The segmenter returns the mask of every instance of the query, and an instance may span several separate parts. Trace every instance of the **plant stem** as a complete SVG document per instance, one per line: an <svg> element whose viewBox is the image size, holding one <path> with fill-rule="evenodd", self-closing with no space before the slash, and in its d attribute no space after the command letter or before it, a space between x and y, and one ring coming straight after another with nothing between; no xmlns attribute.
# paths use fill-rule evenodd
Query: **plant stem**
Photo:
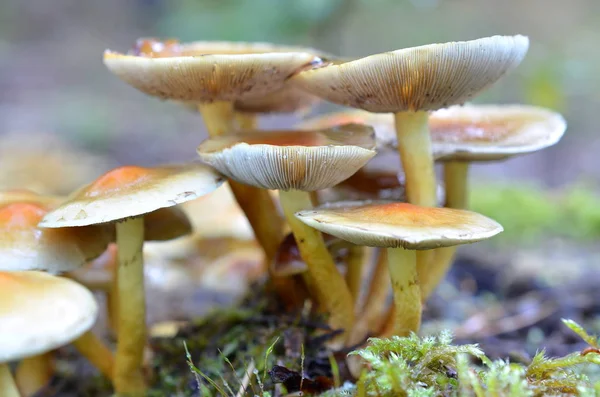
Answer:
<svg viewBox="0 0 600 397"><path fill-rule="evenodd" d="M444 164L444 177L446 197L445 202L446 207L458 209L466 209L468 206L468 176L469 162L463 162L451 161ZM435 249L434 266L431 266L429 272L427 280L422 286L423 299L426 300L443 280L452 264L456 253L457 246Z"/></svg>
<svg viewBox="0 0 600 397"><path fill-rule="evenodd" d="M436 182L430 136L428 124L428 113L423 111L416 112L399 112L395 114L395 124L398 141L398 149L405 174L407 195L409 203L426 207L437 207ZM425 285L429 277L430 268L436 265L433 263L435 250L419 251L417 255L417 268L420 280Z"/></svg>
<svg viewBox="0 0 600 397"><path fill-rule="evenodd" d="M355 315L350 292L343 277L339 272L327 248L320 232L306 225L295 217L295 212L312 208L309 194L301 191L292 190L290 191L280 191L280 198L284 213L296 240L302 258L308 266L308 271L316 291L318 303L324 307L329 315L329 323L333 329L342 329L343 333L333 342L343 344L353 325Z"/></svg>
<svg viewBox="0 0 600 397"><path fill-rule="evenodd" d="M114 384L116 393L120 395L143 395L146 387L142 372L143 353L146 341L145 304L143 257L144 227L143 216L124 220L116 224L116 238L118 249L118 268L117 273L118 303L118 336L117 351L115 359Z"/></svg>
<svg viewBox="0 0 600 397"><path fill-rule="evenodd" d="M7 397L20 397L20 394L18 390L9 368L6 363L0 363L0 389L2 396Z"/></svg>
<svg viewBox="0 0 600 397"><path fill-rule="evenodd" d="M354 327L348 344L351 346L363 342L368 335L378 332L387 318L389 310L386 307L390 289L390 279L387 258L387 250L381 248L371 278L367 298Z"/></svg>
<svg viewBox="0 0 600 397"><path fill-rule="evenodd" d="M395 315L393 334L399 336L408 336L412 332L417 332L420 328L422 307L421 298L421 291L418 278L416 266L416 251L412 250L406 250L402 248L388 248L388 265L392 287L394 293Z"/></svg>
<svg viewBox="0 0 600 397"><path fill-rule="evenodd" d="M49 384L55 372L53 356L53 352L49 352L22 359L17 366L14 377L16 383L21 394L25 396L32 396Z"/></svg>
<svg viewBox="0 0 600 397"><path fill-rule="evenodd" d="M233 107L232 102L217 101L212 103L203 103L198 105L198 109L202 116L210 137L220 136L234 133L237 129L235 123Z"/></svg>
<svg viewBox="0 0 600 397"><path fill-rule="evenodd" d="M234 116L239 130L243 132L243 131L247 131L256 130L258 126L258 119L256 114L244 112L235 112Z"/></svg>
<svg viewBox="0 0 600 397"><path fill-rule="evenodd" d="M112 381L113 380L114 360L113 354L105 344L91 331L87 331L76 340L73 343L76 348L80 353L83 356L107 378Z"/></svg>

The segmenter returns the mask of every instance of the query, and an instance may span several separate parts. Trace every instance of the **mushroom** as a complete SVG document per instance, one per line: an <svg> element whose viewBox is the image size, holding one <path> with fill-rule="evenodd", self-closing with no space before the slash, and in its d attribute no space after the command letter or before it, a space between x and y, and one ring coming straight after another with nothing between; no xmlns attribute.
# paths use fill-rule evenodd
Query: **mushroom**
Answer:
<svg viewBox="0 0 600 397"><path fill-rule="evenodd" d="M199 145L198 152L203 160L233 180L264 189L278 189L283 210L299 247L301 255L308 267L311 280L315 287L317 302L327 309L332 327L345 330L337 341L341 341L351 329L354 313L351 296L347 285L335 265L319 232L305 225L293 216L295 212L312 207L309 192L333 186L346 179L367 163L375 155L373 130L369 127L350 124L326 130L306 131L247 131L241 134L211 138Z"/></svg>
<svg viewBox="0 0 600 397"><path fill-rule="evenodd" d="M235 132L233 105L237 103L244 109L259 99L264 101L286 87L288 78L299 71L323 63L314 50L297 47L283 47L262 43L201 42L181 43L173 40L164 42L152 39L141 39L130 54L122 54L106 50L103 61L112 73L144 93L166 99L178 100L197 104L211 137ZM267 261L271 261L283 236L283 223L268 193L249 186L244 186L232 181L230 187L253 228L257 239L265 251ZM253 125L253 120L247 121L245 127Z"/></svg>
<svg viewBox="0 0 600 397"><path fill-rule="evenodd" d="M444 43L403 49L370 56L353 61L316 68L298 73L290 80L309 92L331 102L377 113L394 113L399 152L406 177L407 198L410 203L425 206L436 206L436 185L429 130L427 124L429 111L463 103L490 86L520 63L528 50L529 42L528 37L518 36L496 36L469 41ZM438 264L432 262L432 251L419 254L419 271L423 276Z"/></svg>
<svg viewBox="0 0 600 397"><path fill-rule="evenodd" d="M473 162L481 162L498 161L544 149L557 143L562 137L566 129L566 122L560 114L540 107L517 105L469 105L461 107L453 107L437 111L430 116L429 125L432 135L434 158L444 164L444 175L446 194L446 207L462 209L468 209L468 165ZM450 247L436 251L435 266L428 274L428 281L424 286L423 292L425 300L444 277L453 260L456 248Z"/></svg>
<svg viewBox="0 0 600 397"><path fill-rule="evenodd" d="M503 230L498 223L482 215L468 211L445 208L422 207L406 203L384 202L340 202L310 210L304 210L296 213L297 218L305 224L322 232L334 235L358 245L387 248L388 264L394 297L396 312L394 335L406 336L419 330L421 318L421 291L417 274L416 251L475 242L492 237Z"/></svg>
<svg viewBox="0 0 600 397"><path fill-rule="evenodd" d="M125 166L110 171L72 194L61 206L46 214L40 224L43 228L70 228L76 232L82 227L90 225L114 223L116 227L116 241L118 248L117 286L118 290L118 338L114 380L117 393L131 394L142 393L146 386L141 372L142 359L146 336L143 262L144 224L145 215L162 208L170 207L203 195L216 189L224 181L220 175L205 165L193 164L176 165L148 168Z"/></svg>
<svg viewBox="0 0 600 397"><path fill-rule="evenodd" d="M95 349L97 340L89 330L96 320L98 308L93 296L87 289L70 280L35 271L23 271L21 272L0 272L0 395L7 397L19 397L19 393L10 372L7 362L43 354L73 341L80 350ZM104 350L104 356L97 356L95 363L109 378L112 367L112 356L108 350Z"/></svg>

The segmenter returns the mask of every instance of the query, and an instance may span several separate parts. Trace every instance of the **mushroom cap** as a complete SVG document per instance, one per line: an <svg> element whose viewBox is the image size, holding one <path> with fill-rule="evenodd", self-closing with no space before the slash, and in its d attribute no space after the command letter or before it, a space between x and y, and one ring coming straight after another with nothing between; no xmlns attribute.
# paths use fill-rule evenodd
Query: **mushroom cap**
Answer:
<svg viewBox="0 0 600 397"><path fill-rule="evenodd" d="M145 241L165 241L175 239L188 234L192 233L192 225L186 213L178 207L169 207L165 208L161 208L155 211L148 213L144 216L144 237Z"/></svg>
<svg viewBox="0 0 600 397"><path fill-rule="evenodd" d="M304 120L296 125L296 128L308 130L330 128L340 125L349 123L358 124L367 124L374 128L376 141L376 147L378 151L393 148L395 149L397 145L397 138L396 134L394 116L390 114L384 113L379 114L357 109L351 109L344 111L330 113Z"/></svg>
<svg viewBox="0 0 600 397"><path fill-rule="evenodd" d="M281 89L288 78L303 69L322 64L321 60L312 49L296 47L282 47L264 43L198 42L186 43L169 42L163 43L155 41L150 44L150 52L147 44L138 45L138 49L131 54L123 54L107 50L104 54L104 62L110 71L129 84L147 94L165 99L199 102L228 101L241 100L268 94Z"/></svg>
<svg viewBox="0 0 600 397"><path fill-rule="evenodd" d="M53 228L89 225L110 222L146 214L162 208L170 207L199 197L218 188L225 179L214 170L202 164L194 163L179 165L171 165L148 168L133 166L125 166L111 170L94 181L73 193L61 206L46 214L40 223L40 227Z"/></svg>
<svg viewBox="0 0 600 397"><path fill-rule="evenodd" d="M463 103L491 85L518 65L525 56L530 43L526 36L496 36L469 41L434 44L403 49L374 55L348 62L302 71L291 79L309 92L331 102L373 112L392 113L403 111L421 111L434 110Z"/></svg>
<svg viewBox="0 0 600 397"><path fill-rule="evenodd" d="M234 107L236 111L251 113L290 113L309 109L319 102L320 98L311 94L288 82L286 82L282 88L270 94L254 96L234 102Z"/></svg>
<svg viewBox="0 0 600 397"><path fill-rule="evenodd" d="M246 131L238 134L209 138L198 147L198 153L203 160L230 178L242 183L265 189L314 191L333 186L346 179L367 163L375 154L374 148L375 144L373 129L369 126L348 124L330 129L310 131Z"/></svg>
<svg viewBox="0 0 600 397"><path fill-rule="evenodd" d="M92 327L98 314L98 307L91 292L74 281L40 272L26 271L22 272L0 272L0 363L16 360L44 353L72 342Z"/></svg>
<svg viewBox="0 0 600 397"><path fill-rule="evenodd" d="M388 202L340 202L296 213L296 217L306 224L322 232L330 234L358 245L392 248L401 247L408 249L419 250L458 245L487 239L503 231L502 225L482 215L469 211L446 208L421 207L406 203Z"/></svg>
<svg viewBox="0 0 600 397"><path fill-rule="evenodd" d="M70 271L82 266L89 261L101 255L106 249L110 241L115 237L111 229L101 225L75 229L71 228L43 229L38 227L39 223L50 208L41 203L29 202L13 202L0 205L0 270L12 271L29 270L45 270L51 272Z"/></svg>
<svg viewBox="0 0 600 397"><path fill-rule="evenodd" d="M566 129L566 121L560 114L539 107L520 105L468 105L463 107L457 106L433 112L429 119L429 126L431 133L434 156L438 161L488 161L505 159L512 156L530 153L556 144L562 137Z"/></svg>

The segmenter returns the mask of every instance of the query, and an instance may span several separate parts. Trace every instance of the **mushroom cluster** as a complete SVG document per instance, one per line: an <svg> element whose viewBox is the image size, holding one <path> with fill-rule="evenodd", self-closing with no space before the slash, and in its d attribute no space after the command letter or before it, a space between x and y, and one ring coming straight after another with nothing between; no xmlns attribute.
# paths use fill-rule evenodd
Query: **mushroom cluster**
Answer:
<svg viewBox="0 0 600 397"><path fill-rule="evenodd" d="M328 343L330 348L339 349L363 343L368 335L408 335L420 329L422 306L450 267L457 246L490 238L502 231L502 226L487 217L467 210L467 175L470 162L496 161L542 149L558 142L567 127L563 117L549 110L519 105L464 105L518 66L528 51L529 39L519 36L502 36L402 49L358 59L345 59L308 48L257 43L207 42L181 43L175 40L140 39L128 53L104 51L104 64L114 75L147 95L180 103L201 113L209 136L196 148L201 162L151 167L119 166L65 197L41 196L23 190L0 193L0 281L4 304L0 313L0 363L32 357L42 362L50 350L71 342L112 381L117 395L145 395L148 381L144 371L144 352L147 340L143 245L147 241L166 241L190 234L195 226L205 236L226 234L254 237L264 253L268 292L277 296L283 310L297 310L309 299L315 312L327 316L330 327L339 331ZM88 290L76 282L95 284L77 269L92 261L112 270L100 283L107 293L109 318L117 340L115 355L90 330L98 310ZM327 101L354 109L303 121L292 129L272 131L258 129L258 114L306 111L320 101ZM217 191L233 195L238 206L232 210L226 195L194 201L202 208L192 220L178 205ZM403 169L378 168L368 163L381 153L398 151ZM18 395L7 365L0 365L0 385L8 396ZM435 161L444 165L444 179L442 196L434 170ZM32 329L25 321L31 314L41 326ZM65 324L50 321L48 330L44 319L61 317ZM227 217L213 215L217 205Z"/></svg>

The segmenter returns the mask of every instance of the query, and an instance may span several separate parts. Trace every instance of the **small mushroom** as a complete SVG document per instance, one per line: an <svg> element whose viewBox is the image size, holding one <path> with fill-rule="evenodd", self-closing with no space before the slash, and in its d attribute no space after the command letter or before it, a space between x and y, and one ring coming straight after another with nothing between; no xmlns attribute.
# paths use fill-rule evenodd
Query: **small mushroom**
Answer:
<svg viewBox="0 0 600 397"><path fill-rule="evenodd" d="M118 248L117 286L118 290L118 339L114 380L117 393L141 393L145 388L141 367L146 337L143 253L145 215L162 208L171 207L213 191L223 182L223 178L213 170L203 164L188 164L147 168L128 166L118 168L108 172L92 183L73 193L61 206L46 214L40 223L41 227L53 229L69 227L76 232L82 227L99 224L114 223L116 227L116 241Z"/></svg>
<svg viewBox="0 0 600 397"><path fill-rule="evenodd" d="M8 397L19 397L19 393L10 372L7 362L43 354L72 342L81 350L93 350L97 353L98 341L89 330L96 320L98 309L93 296L87 289L70 280L35 271L23 271L21 272L0 272L0 395ZM110 377L112 366L112 356L108 350L102 350L103 356L96 355L95 365L99 366L103 373Z"/></svg>
<svg viewBox="0 0 600 397"><path fill-rule="evenodd" d="M198 153L203 160L233 180L264 189L278 189L283 210L297 242L302 256L307 265L317 293L317 301L327 309L332 327L343 329L345 334L350 331L354 316L354 310L349 290L342 276L337 270L320 233L298 221L294 216L295 212L312 207L309 192L331 187L348 178L364 165L375 155L373 130L369 127L349 124L331 129L312 131L256 131L208 139L199 146Z"/></svg>
<svg viewBox="0 0 600 397"><path fill-rule="evenodd" d="M388 264L394 297L396 312L394 335L406 336L419 330L421 319L421 291L417 274L416 251L475 242L489 238L504 230L498 223L482 215L467 211L445 208L421 207L406 203L395 203L342 202L296 213L297 219L322 232L334 235L358 245L387 248Z"/></svg>

